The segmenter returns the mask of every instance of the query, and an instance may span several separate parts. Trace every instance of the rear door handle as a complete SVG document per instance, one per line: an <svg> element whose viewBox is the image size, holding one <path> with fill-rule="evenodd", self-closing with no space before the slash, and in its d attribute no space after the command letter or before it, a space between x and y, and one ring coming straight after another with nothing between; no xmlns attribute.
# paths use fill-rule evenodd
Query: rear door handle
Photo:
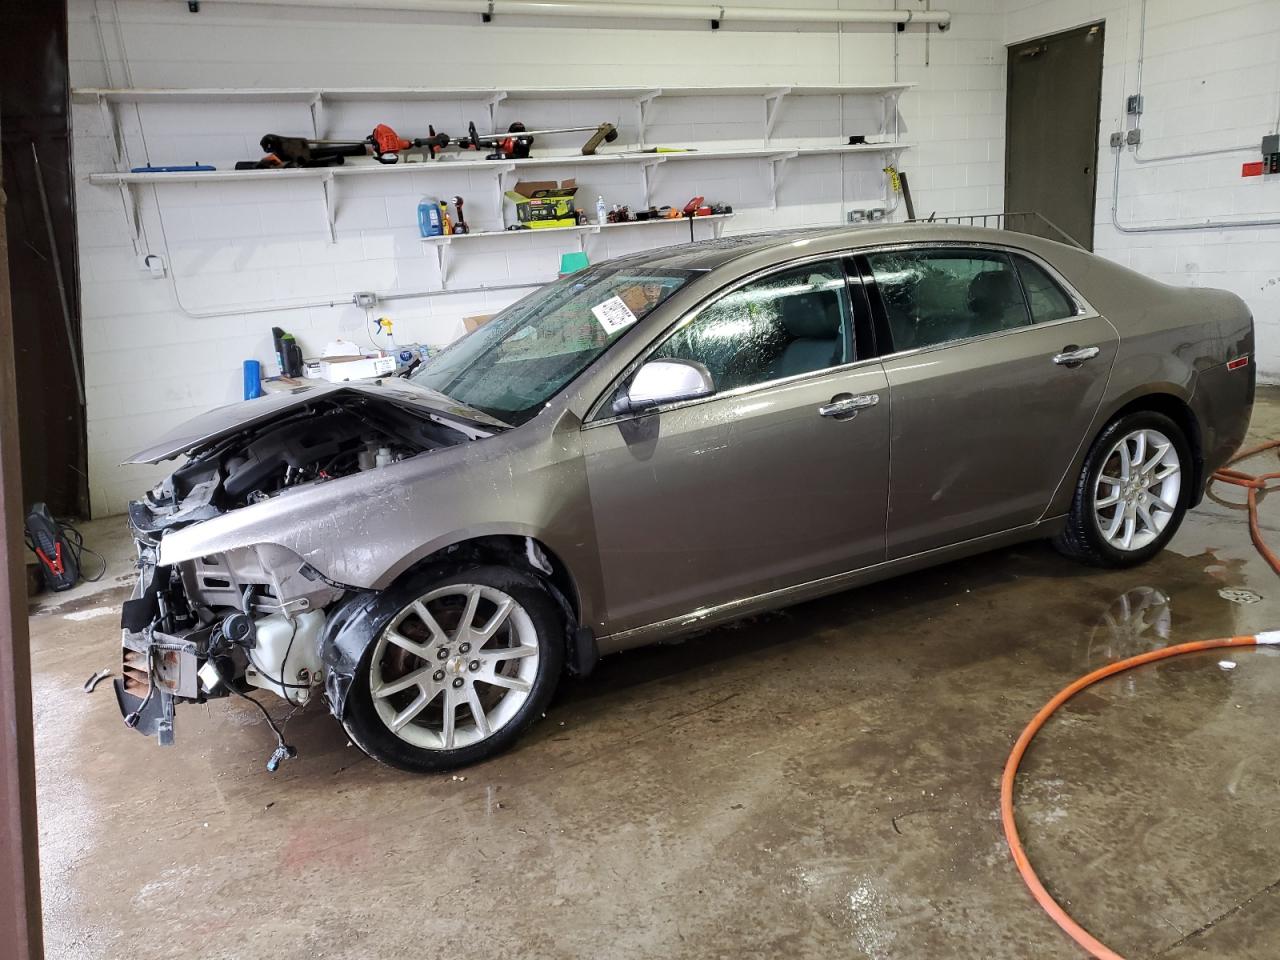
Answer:
<svg viewBox="0 0 1280 960"><path fill-rule="evenodd" d="M878 404L880 399L878 394L865 394L856 396L845 394L838 394L827 404L819 407L818 411L821 416L842 419L852 419L860 409L872 407Z"/></svg>
<svg viewBox="0 0 1280 960"><path fill-rule="evenodd" d="M1069 345L1059 353L1054 356L1053 363L1070 367L1075 367L1090 359L1094 358L1100 353L1100 349L1096 346L1080 347Z"/></svg>

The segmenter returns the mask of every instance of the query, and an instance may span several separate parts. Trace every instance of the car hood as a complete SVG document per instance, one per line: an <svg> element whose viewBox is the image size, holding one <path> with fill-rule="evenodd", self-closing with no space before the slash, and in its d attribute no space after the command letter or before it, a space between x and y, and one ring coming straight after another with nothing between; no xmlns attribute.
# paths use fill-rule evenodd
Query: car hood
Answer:
<svg viewBox="0 0 1280 960"><path fill-rule="evenodd" d="M324 382L303 384L287 390L213 409L178 426L124 462L128 464L152 464L194 451L245 428L321 399L353 394L362 395L440 417L465 427L477 428L486 433L509 429L509 425L474 408L458 403L445 395L400 378L359 382L331 383Z"/></svg>

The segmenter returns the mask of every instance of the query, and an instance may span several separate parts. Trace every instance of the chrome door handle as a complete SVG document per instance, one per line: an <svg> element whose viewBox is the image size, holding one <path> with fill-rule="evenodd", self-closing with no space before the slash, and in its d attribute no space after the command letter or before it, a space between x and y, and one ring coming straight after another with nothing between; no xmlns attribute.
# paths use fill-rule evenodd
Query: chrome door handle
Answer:
<svg viewBox="0 0 1280 960"><path fill-rule="evenodd" d="M1094 358L1101 352L1097 346L1079 347L1070 344L1061 352L1055 355L1052 359L1055 364L1071 367L1077 366L1090 359Z"/></svg>
<svg viewBox="0 0 1280 960"><path fill-rule="evenodd" d="M838 395L827 404L819 407L818 412L822 417L845 418L852 418L861 409L872 407L878 404L880 399L878 394L865 394L856 396Z"/></svg>

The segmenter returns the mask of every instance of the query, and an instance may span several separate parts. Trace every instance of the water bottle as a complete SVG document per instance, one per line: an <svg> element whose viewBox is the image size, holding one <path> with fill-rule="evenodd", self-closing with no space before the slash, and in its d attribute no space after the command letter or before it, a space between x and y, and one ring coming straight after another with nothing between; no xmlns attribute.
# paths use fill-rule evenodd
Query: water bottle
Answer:
<svg viewBox="0 0 1280 960"><path fill-rule="evenodd" d="M418 206L418 223L421 236L426 237L442 236L444 232L439 203L435 199L423 197Z"/></svg>
<svg viewBox="0 0 1280 960"><path fill-rule="evenodd" d="M599 195L597 201L596 206L597 220L598 224L604 225L607 221L607 208L603 196Z"/></svg>

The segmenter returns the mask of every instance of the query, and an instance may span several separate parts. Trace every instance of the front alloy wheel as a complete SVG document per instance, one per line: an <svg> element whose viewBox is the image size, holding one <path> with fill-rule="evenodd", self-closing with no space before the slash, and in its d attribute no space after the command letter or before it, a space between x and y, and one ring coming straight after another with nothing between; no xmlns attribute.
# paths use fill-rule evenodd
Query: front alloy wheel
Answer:
<svg viewBox="0 0 1280 960"><path fill-rule="evenodd" d="M393 613L383 618L353 685L345 724L354 741L371 756L392 765L416 771L445 769L482 759L506 747L546 705L561 670L564 632L551 597L531 576L502 568L482 567L407 589Z"/></svg>

